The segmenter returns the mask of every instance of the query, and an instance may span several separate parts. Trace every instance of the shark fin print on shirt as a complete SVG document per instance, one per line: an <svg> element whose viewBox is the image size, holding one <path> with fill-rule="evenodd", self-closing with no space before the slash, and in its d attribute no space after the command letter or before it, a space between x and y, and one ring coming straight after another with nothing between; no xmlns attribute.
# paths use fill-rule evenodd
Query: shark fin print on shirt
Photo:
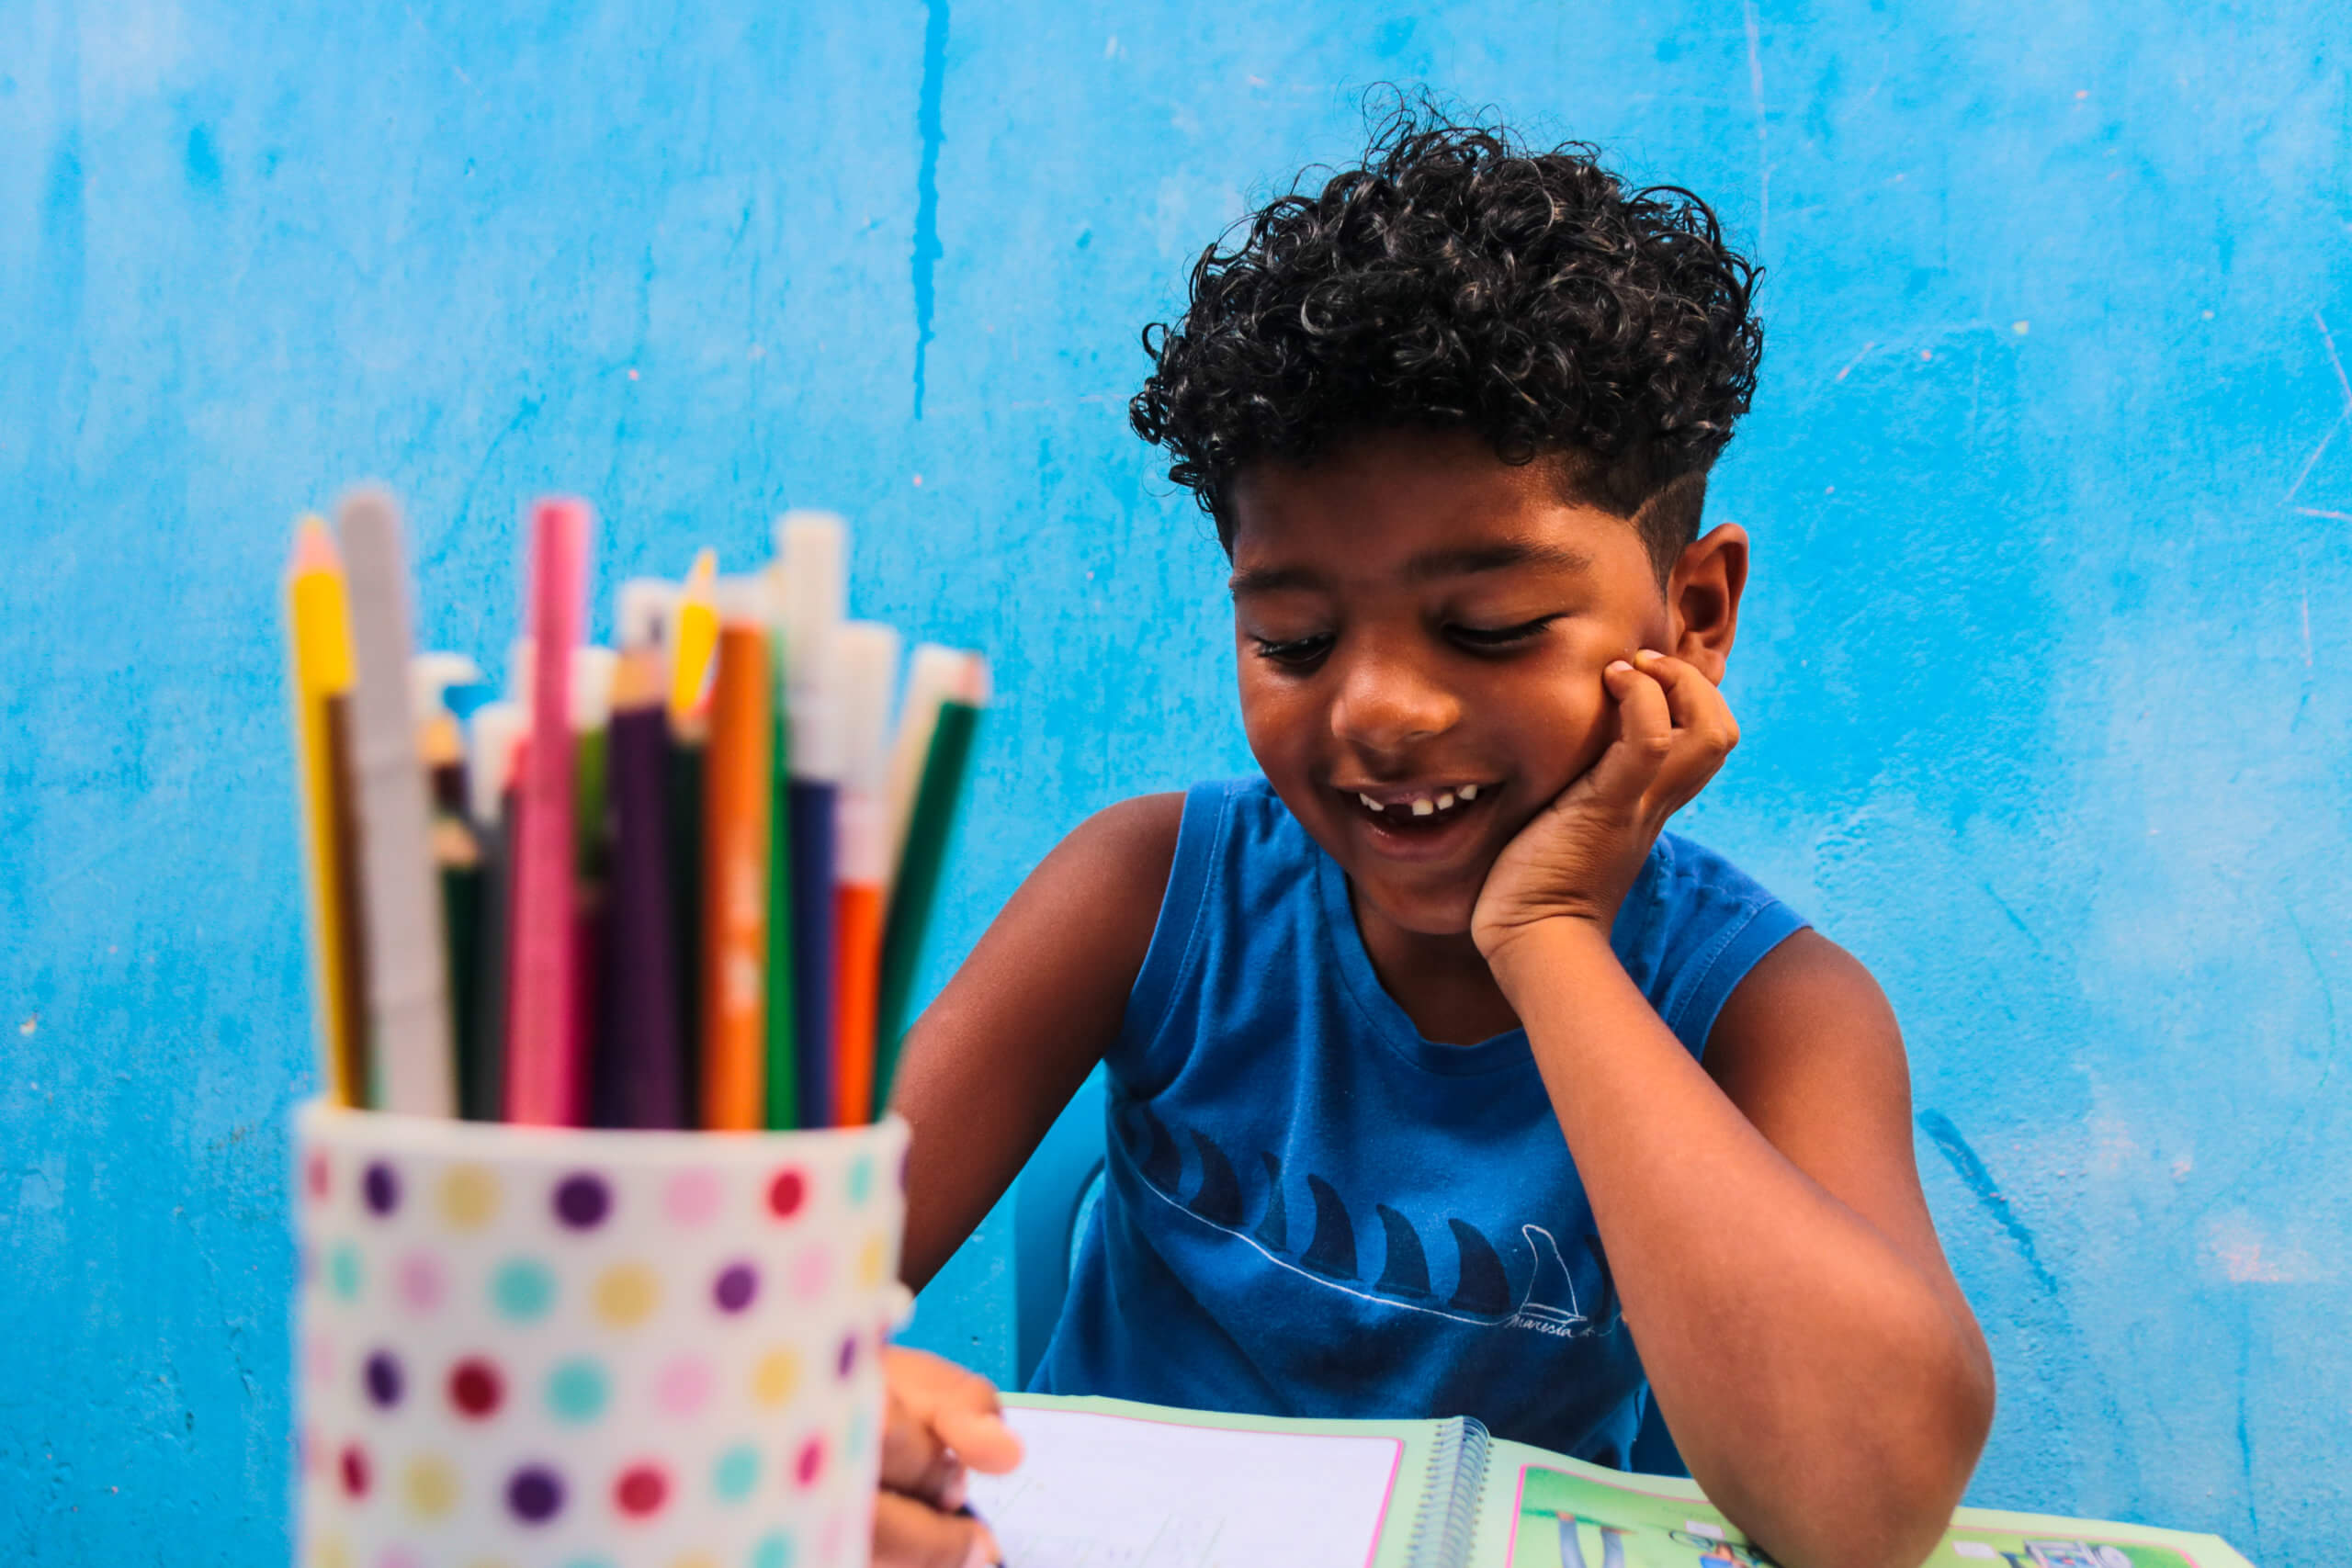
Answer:
<svg viewBox="0 0 2352 1568"><path fill-rule="evenodd" d="M1502 1317L1510 1314L1512 1305L1507 1279L1498 1255L1482 1233L1456 1217L1447 1221L1455 1239L1460 1263L1456 1290L1449 1304L1452 1310L1478 1316Z"/></svg>
<svg viewBox="0 0 2352 1568"><path fill-rule="evenodd" d="M1242 1199L1238 1178L1229 1160L1215 1142L1195 1129L1189 1134L1202 1164L1202 1182L1189 1206L1194 1213L1225 1229L1238 1229L1243 1218Z"/></svg>
<svg viewBox="0 0 2352 1568"><path fill-rule="evenodd" d="M1310 1174L1306 1179L1317 1208L1314 1235L1300 1262L1308 1269L1335 1279L1351 1280L1358 1279L1356 1249L1352 1224L1337 1192L1319 1177Z"/></svg>
<svg viewBox="0 0 2352 1568"><path fill-rule="evenodd" d="M1182 1181L1182 1157L1180 1146L1150 1108L1138 1102L1130 1102L1130 1112L1142 1132L1145 1148L1139 1162L1147 1182L1171 1197L1175 1197Z"/></svg>
<svg viewBox="0 0 2352 1568"><path fill-rule="evenodd" d="M1267 1207L1252 1235L1256 1241L1270 1251L1278 1253L1287 1249L1287 1232L1280 1158L1272 1153L1261 1151L1261 1158L1267 1169L1269 1195Z"/></svg>
<svg viewBox="0 0 2352 1568"><path fill-rule="evenodd" d="M1375 1210L1384 1225L1385 1244L1384 1268L1375 1288L1380 1294L1414 1299L1427 1299L1430 1294L1426 1256L1417 1233L1404 1216L1386 1204L1375 1204Z"/></svg>

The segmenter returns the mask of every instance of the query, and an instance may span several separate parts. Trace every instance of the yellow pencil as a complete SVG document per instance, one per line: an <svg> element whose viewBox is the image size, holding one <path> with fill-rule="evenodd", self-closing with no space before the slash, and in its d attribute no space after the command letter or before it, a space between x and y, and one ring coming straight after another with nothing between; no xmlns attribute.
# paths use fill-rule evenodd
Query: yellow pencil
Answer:
<svg viewBox="0 0 2352 1568"><path fill-rule="evenodd" d="M719 618L714 604L717 557L707 547L696 554L676 604L674 622L670 633L672 678L670 709L673 728L705 709L711 671L718 643Z"/></svg>
<svg viewBox="0 0 2352 1568"><path fill-rule="evenodd" d="M351 803L338 799L328 735L327 702L352 690L354 661L344 580L336 548L322 519L306 515L300 524L286 582L298 763L303 805L322 1081L329 1099L346 1105L365 1105L368 1078L359 1054L363 1043L350 1028L352 977L345 967L338 846L349 837L339 831L338 814L349 810Z"/></svg>

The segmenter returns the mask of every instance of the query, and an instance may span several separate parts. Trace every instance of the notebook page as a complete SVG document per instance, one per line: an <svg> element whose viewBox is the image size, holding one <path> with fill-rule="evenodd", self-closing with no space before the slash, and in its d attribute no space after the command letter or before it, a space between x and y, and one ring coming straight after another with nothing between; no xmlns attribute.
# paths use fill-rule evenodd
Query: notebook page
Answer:
<svg viewBox="0 0 2352 1568"><path fill-rule="evenodd" d="M1687 1479L1619 1473L1517 1443L1497 1442L1490 1447L1473 1560L1476 1568L1763 1568L1761 1556ZM1924 1568L2250 1568L2222 1539L2133 1525L1962 1508Z"/></svg>
<svg viewBox="0 0 2352 1568"><path fill-rule="evenodd" d="M1091 1412L1012 1407L1005 1415L1025 1446L1023 1463L1011 1476L971 1475L971 1499L1015 1568L1363 1568L1372 1561L1397 1474L1404 1442L1394 1437L1266 1432L1182 1425Z"/></svg>

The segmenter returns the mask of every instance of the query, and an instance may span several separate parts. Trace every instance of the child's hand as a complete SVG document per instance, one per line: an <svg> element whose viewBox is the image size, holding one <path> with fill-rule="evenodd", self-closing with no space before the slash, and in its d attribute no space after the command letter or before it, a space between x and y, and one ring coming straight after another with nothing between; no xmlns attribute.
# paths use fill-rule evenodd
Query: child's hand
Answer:
<svg viewBox="0 0 2352 1568"><path fill-rule="evenodd" d="M872 1556L876 1568L975 1568L1001 1562L1001 1552L984 1523L956 1512L966 1501L967 1468L1000 1474L1016 1466L1022 1456L1021 1441L1003 1422L996 1391L987 1381L927 1353L891 1346L882 1352L888 1393Z"/></svg>
<svg viewBox="0 0 2352 1568"><path fill-rule="evenodd" d="M1599 760L1526 824L1499 854L1485 882L1472 916L1473 939L1500 978L1499 960L1526 932L1559 919L1590 923L1605 941L1615 915L1666 820L1706 784L1739 738L1737 725L1718 689L1691 664L1646 649L1608 665L1601 677L1617 707L1618 735Z"/></svg>

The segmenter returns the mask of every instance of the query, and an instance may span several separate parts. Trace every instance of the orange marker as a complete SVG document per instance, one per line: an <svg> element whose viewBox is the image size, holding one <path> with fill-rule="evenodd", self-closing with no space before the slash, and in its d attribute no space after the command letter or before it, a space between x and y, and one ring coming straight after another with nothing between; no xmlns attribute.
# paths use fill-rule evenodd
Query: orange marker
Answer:
<svg viewBox="0 0 2352 1568"><path fill-rule="evenodd" d="M900 639L894 629L878 622L844 622L833 631L828 670L842 744L842 773L836 806L836 1033L832 1125L864 1125L873 1119L878 997L885 899L890 855L888 710Z"/></svg>
<svg viewBox="0 0 2352 1568"><path fill-rule="evenodd" d="M731 592L718 637L705 777L702 1125L706 1130L756 1130L765 1125L764 1077L768 888L773 809L773 674L760 586L727 584Z"/></svg>

